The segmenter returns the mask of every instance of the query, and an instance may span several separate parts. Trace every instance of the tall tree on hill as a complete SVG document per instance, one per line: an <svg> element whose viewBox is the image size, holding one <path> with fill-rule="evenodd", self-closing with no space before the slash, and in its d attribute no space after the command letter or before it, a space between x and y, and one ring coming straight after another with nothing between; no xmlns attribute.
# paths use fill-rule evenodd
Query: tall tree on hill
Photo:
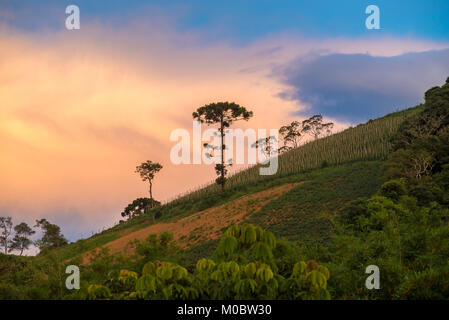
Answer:
<svg viewBox="0 0 449 320"><path fill-rule="evenodd" d="M15 235L12 241L9 251L17 250L20 251L20 255L22 255L24 250L28 249L32 242L29 237L36 233L35 232L35 231L30 228L26 223L22 222L14 227Z"/></svg>
<svg viewBox="0 0 449 320"><path fill-rule="evenodd" d="M7 254L9 248L11 243L11 241L9 238L11 234L13 224L12 222L12 218L10 217L0 217L0 228L1 232L0 237L0 246L4 248L4 253Z"/></svg>
<svg viewBox="0 0 449 320"><path fill-rule="evenodd" d="M212 103L199 108L192 114L193 118L208 125L218 124L220 128L218 128L221 140L220 146L218 148L220 151L220 162L216 164L215 169L216 173L220 176L216 179L216 183L221 186L222 190L224 190L226 180L227 166L224 157L224 152L226 147L224 143L225 135L225 129L230 127L231 123L241 120L248 121L253 116L253 112L233 102L220 102L216 103ZM210 147L215 150L214 146L211 146L205 143L205 147Z"/></svg>
<svg viewBox="0 0 449 320"><path fill-rule="evenodd" d="M302 123L303 128L302 129L303 132L308 134L312 136L314 139L318 139L324 133L328 135L331 134L334 125L332 122L324 123L323 124L323 119L322 115L315 115L305 120Z"/></svg>
<svg viewBox="0 0 449 320"><path fill-rule="evenodd" d="M290 149L298 147L302 138L303 138L303 127L302 123L301 123L297 121L292 121L291 124L283 126L279 129L279 133L281 136L283 140L283 145L279 150L280 152L284 152L290 150Z"/></svg>
<svg viewBox="0 0 449 320"><path fill-rule="evenodd" d="M36 241L36 244L41 250L45 248L55 248L63 246L69 243L68 242L67 239L61 234L60 227L56 225L51 223L45 219L36 220L36 226L34 227L38 227L42 229L44 234L41 239Z"/></svg>
<svg viewBox="0 0 449 320"><path fill-rule="evenodd" d="M150 199L153 199L152 194L152 182L156 173L160 171L163 167L162 165L158 163L154 163L150 160L147 160L147 161L136 167L136 171L135 172L140 174L142 181L148 181L150 186L149 191L150 195Z"/></svg>
<svg viewBox="0 0 449 320"><path fill-rule="evenodd" d="M251 147L258 149L260 149L265 156L265 157L270 158L273 152L274 144L278 142L275 136L270 136L265 138L261 138L251 145Z"/></svg>

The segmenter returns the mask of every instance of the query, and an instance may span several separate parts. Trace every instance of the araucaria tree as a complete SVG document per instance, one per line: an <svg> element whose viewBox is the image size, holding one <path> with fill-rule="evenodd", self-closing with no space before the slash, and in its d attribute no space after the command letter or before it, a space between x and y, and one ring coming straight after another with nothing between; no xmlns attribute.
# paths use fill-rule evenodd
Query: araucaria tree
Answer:
<svg viewBox="0 0 449 320"><path fill-rule="evenodd" d="M208 125L218 124L219 128L218 129L220 136L221 142L218 148L220 151L220 158L219 163L216 164L215 169L216 172L219 177L216 179L216 183L221 186L222 190L224 190L226 180L227 166L224 158L224 154L226 147L224 143L226 127L227 129L234 121L244 120L248 121L253 116L253 112L233 102L219 102L217 103L212 103L199 108L192 114L193 118ZM205 147L212 147L209 145L205 144Z"/></svg>
<svg viewBox="0 0 449 320"><path fill-rule="evenodd" d="M11 241L9 238L11 234L13 222L12 224L12 218L10 217L0 217L0 232L1 230L0 239L0 247L3 247L5 255L7 253L11 243Z"/></svg>
<svg viewBox="0 0 449 320"><path fill-rule="evenodd" d="M143 181L148 181L150 186L149 191L150 195L150 199L153 199L152 194L152 182L156 173L160 171L163 167L161 164L157 163L153 163L152 161L148 160L147 161L136 167L136 173L139 173L142 180Z"/></svg>
<svg viewBox="0 0 449 320"><path fill-rule="evenodd" d="M32 243L33 242L29 239L34 233L35 235L35 231L30 228L26 223L22 222L14 227L15 235L12 241L11 246L9 250L10 252L14 250L20 251L20 255L22 255L24 250L28 249L28 248Z"/></svg>

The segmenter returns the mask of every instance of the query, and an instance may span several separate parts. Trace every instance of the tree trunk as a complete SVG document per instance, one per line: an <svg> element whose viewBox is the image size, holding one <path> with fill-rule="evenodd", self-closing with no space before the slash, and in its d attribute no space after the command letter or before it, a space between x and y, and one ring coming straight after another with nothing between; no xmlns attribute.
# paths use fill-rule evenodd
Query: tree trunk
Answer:
<svg viewBox="0 0 449 320"><path fill-rule="evenodd" d="M224 177L224 147L223 149L224 141L224 130L223 119L223 115L221 118L221 125L220 129L221 133L221 165L222 163L221 171L221 175L222 181L221 185L222 187L222 191L224 191L224 186L225 182Z"/></svg>
<svg viewBox="0 0 449 320"><path fill-rule="evenodd" d="M150 199L153 199L152 194L152 181L150 180L149 184L150 182Z"/></svg>

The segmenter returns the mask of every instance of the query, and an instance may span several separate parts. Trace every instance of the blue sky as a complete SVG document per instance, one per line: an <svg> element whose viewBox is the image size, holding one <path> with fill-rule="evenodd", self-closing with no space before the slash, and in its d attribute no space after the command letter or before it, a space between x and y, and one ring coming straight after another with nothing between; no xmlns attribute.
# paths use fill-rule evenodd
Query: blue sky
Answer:
<svg viewBox="0 0 449 320"><path fill-rule="evenodd" d="M16 15L10 22L16 27L36 31L42 28L59 28L64 17L60 14L68 4L75 4L80 7L82 19L101 21L113 19L116 24L128 24L136 12L148 10L161 13L172 19L178 29L184 31L190 30L203 32L208 40L226 39L240 43L245 43L270 34L282 32L299 33L312 37L362 36L374 33L396 36L405 36L438 40L449 40L449 0L369 0L339 0L304 1L294 0L270 1L265 0L253 1L206 1L202 0L182 1L154 1L132 0L125 1L113 0L106 1L78 0L62 0L43 1L23 0L19 1L9 0L1 0L0 11L10 10ZM365 8L371 4L377 5L380 9L381 17L381 31L366 30L364 23L366 17Z"/></svg>

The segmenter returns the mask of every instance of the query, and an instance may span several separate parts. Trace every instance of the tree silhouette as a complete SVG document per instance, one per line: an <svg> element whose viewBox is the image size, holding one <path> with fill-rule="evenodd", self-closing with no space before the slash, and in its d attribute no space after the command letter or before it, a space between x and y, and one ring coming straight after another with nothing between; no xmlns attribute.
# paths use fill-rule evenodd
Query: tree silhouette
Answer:
<svg viewBox="0 0 449 320"><path fill-rule="evenodd" d="M279 150L280 152L284 152L290 150L290 149L298 147L303 136L303 126L300 122L296 121L294 121L289 125L282 126L279 130L279 133L283 139L283 144L284 144Z"/></svg>
<svg viewBox="0 0 449 320"><path fill-rule="evenodd" d="M51 223L45 219L36 220L36 226L34 227L38 227L42 229L44 233L41 239L35 242L36 244L41 250L48 247L55 248L63 246L69 243L66 238L61 234L60 227L56 225Z"/></svg>
<svg viewBox="0 0 449 320"><path fill-rule="evenodd" d="M147 160L147 161L136 167L136 171L135 172L140 174L142 181L148 181L150 186L149 191L150 195L150 199L153 199L152 194L152 182L156 173L160 171L163 167L162 165L158 163L154 163L150 160Z"/></svg>
<svg viewBox="0 0 449 320"><path fill-rule="evenodd" d="M1 232L0 237L0 244L4 249L5 254L7 254L9 247L11 243L11 239L10 241L9 238L11 234L13 224L12 222L12 218L10 217L0 217L0 228Z"/></svg>
<svg viewBox="0 0 449 320"><path fill-rule="evenodd" d="M192 114L193 118L208 125L218 124L221 141L221 143L219 147L221 160L215 167L215 172L220 176L216 179L216 183L221 186L221 187L224 192L227 171L224 156L224 151L226 147L224 144L225 134L225 129L230 127L231 124L236 121L243 120L248 121L253 116L253 112L233 102L220 102L216 103L212 103L199 108ZM205 147L213 148L215 150L214 146L205 144Z"/></svg>
<svg viewBox="0 0 449 320"><path fill-rule="evenodd" d="M131 203L127 206L121 214L122 217L126 217L131 218L137 215L144 213L145 209L151 209L155 207L160 206L160 202L153 199L147 198L137 198Z"/></svg>
<svg viewBox="0 0 449 320"><path fill-rule="evenodd" d="M12 241L11 247L10 247L9 251L17 250L20 251L20 255L22 255L24 250L29 248L28 247L32 244L32 241L28 238L31 236L36 232L30 228L26 223L22 222L14 227L15 235Z"/></svg>
<svg viewBox="0 0 449 320"><path fill-rule="evenodd" d="M274 144L278 142L275 136L270 136L265 138L261 138L251 145L251 147L258 149L260 149L265 156L265 157L270 158L273 152Z"/></svg>
<svg viewBox="0 0 449 320"><path fill-rule="evenodd" d="M327 135L331 134L334 124L331 122L327 123L323 123L323 119L322 115L315 115L307 119L302 122L303 129L301 130L305 133L307 133L316 139L318 139L323 133L323 132L327 134Z"/></svg>

